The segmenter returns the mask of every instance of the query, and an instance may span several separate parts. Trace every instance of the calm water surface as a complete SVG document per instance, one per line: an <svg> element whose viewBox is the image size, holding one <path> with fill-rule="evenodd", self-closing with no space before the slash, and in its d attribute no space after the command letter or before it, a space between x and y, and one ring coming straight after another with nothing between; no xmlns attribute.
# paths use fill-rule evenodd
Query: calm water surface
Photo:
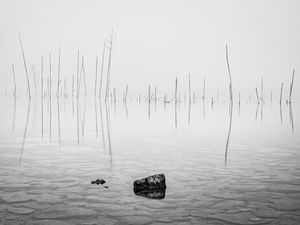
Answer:
<svg viewBox="0 0 300 225"><path fill-rule="evenodd" d="M216 103L212 106L210 102L182 103L165 105L161 102L148 104L144 102L139 103L133 100L125 105L121 102L106 104L98 99L88 98L79 100L70 98L57 100L55 96L51 101L34 98L30 101L22 99L1 98L0 123L0 224L186 224L300 224L300 103L294 102L292 106L266 102L263 106L250 103L234 104L230 116L230 106L224 102ZM133 180L158 173L164 173L166 177L167 187L164 199L157 200L135 195L133 191ZM96 178L106 179L107 188L89 183Z"/></svg>

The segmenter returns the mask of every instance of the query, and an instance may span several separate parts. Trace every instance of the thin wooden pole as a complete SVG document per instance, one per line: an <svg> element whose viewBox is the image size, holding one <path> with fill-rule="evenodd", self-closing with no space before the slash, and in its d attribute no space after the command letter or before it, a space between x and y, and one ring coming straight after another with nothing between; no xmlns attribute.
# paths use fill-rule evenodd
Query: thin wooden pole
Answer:
<svg viewBox="0 0 300 225"><path fill-rule="evenodd" d="M35 68L33 64L32 66L33 76L34 80L35 94L37 94L37 85L35 73Z"/></svg>
<svg viewBox="0 0 300 225"><path fill-rule="evenodd" d="M99 93L99 97L101 97L102 84L103 80L104 63L105 55L106 44L106 40L104 40L104 44L103 48L102 57L101 69L100 82Z"/></svg>
<svg viewBox="0 0 300 225"><path fill-rule="evenodd" d="M125 104L127 102L128 88L128 84L126 85L125 98Z"/></svg>
<svg viewBox="0 0 300 225"><path fill-rule="evenodd" d="M16 97L16 84L15 73L14 66L12 63L12 69L14 84L14 90L13 93L15 99Z"/></svg>
<svg viewBox="0 0 300 225"><path fill-rule="evenodd" d="M97 93L96 87L97 89L97 84L98 74L97 76L98 70L98 55L96 58L96 64L95 79L94 94L95 97L96 95L96 91Z"/></svg>
<svg viewBox="0 0 300 225"><path fill-rule="evenodd" d="M226 43L226 58L228 71L229 77L229 83L230 81L229 86L230 98L230 102L233 102L233 98L232 87L232 81L230 69L229 63L228 52L228 47Z"/></svg>
<svg viewBox="0 0 300 225"><path fill-rule="evenodd" d="M57 86L57 92L56 93L57 97L59 97L59 93L60 79L60 67L61 53L61 48L59 45L59 49L58 64L58 71Z"/></svg>
<svg viewBox="0 0 300 225"><path fill-rule="evenodd" d="M202 99L205 100L205 86L206 80L204 76L203 90L203 94Z"/></svg>
<svg viewBox="0 0 300 225"><path fill-rule="evenodd" d="M111 66L111 62L112 48L113 34L113 30L111 36L110 40L109 55L108 67L107 72L107 76L106 91L106 98L110 97L109 96L109 92L110 80Z"/></svg>
<svg viewBox="0 0 300 225"><path fill-rule="evenodd" d="M79 96L79 50L77 50L77 74L76 72L77 80L77 99Z"/></svg>
<svg viewBox="0 0 300 225"><path fill-rule="evenodd" d="M281 84L280 97L280 105L282 103L282 99L283 85L283 81Z"/></svg>
<svg viewBox="0 0 300 225"><path fill-rule="evenodd" d="M176 76L175 85L175 105L177 102L177 83L178 85L177 81L178 83L177 78Z"/></svg>
<svg viewBox="0 0 300 225"><path fill-rule="evenodd" d="M189 102L191 102L191 87L190 78L190 74L188 75L189 83L189 88L188 86L189 90L188 88L189 92Z"/></svg>
<svg viewBox="0 0 300 225"><path fill-rule="evenodd" d="M50 99L52 95L51 91L52 92L51 88L52 90L52 81L51 66L51 53L49 53L49 93Z"/></svg>
<svg viewBox="0 0 300 225"><path fill-rule="evenodd" d="M292 80L290 86L289 102L291 104L292 91L293 89L294 77L295 69L293 69L292 78Z"/></svg>
<svg viewBox="0 0 300 225"><path fill-rule="evenodd" d="M72 74L72 97L74 94L74 74Z"/></svg>
<svg viewBox="0 0 300 225"><path fill-rule="evenodd" d="M44 94L43 91L44 93L43 86L43 57L41 57L41 98L43 99Z"/></svg>
<svg viewBox="0 0 300 225"><path fill-rule="evenodd" d="M255 88L256 92L257 103L261 102L259 100L258 92L257 88Z"/></svg>
<svg viewBox="0 0 300 225"><path fill-rule="evenodd" d="M21 47L23 59L24 66L27 80L27 84L29 97L31 100L30 82L29 84L28 72L26 62L24 51L21 37L20 33L18 30L18 34Z"/></svg>

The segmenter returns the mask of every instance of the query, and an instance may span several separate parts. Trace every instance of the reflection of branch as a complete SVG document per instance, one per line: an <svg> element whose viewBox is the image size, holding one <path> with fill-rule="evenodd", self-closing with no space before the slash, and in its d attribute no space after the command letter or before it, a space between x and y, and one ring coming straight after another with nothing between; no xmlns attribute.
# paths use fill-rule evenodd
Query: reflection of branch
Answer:
<svg viewBox="0 0 300 225"><path fill-rule="evenodd" d="M292 125L292 131L294 135L294 125L293 118L292 105L290 101L289 108L289 112L291 127Z"/></svg>
<svg viewBox="0 0 300 225"><path fill-rule="evenodd" d="M13 120L13 124L12 129L14 134L15 127L15 123L16 111L16 97L14 97L14 111Z"/></svg>
<svg viewBox="0 0 300 225"><path fill-rule="evenodd" d="M96 137L98 137L98 124L97 113L98 115L97 110L97 102L96 98L94 98L95 112L95 120L96 124L95 122L96 130ZM96 88L95 90L95 96L96 94Z"/></svg>
<svg viewBox="0 0 300 225"><path fill-rule="evenodd" d="M106 116L107 128L108 142L109 146L109 150L111 165L112 163L112 156L111 145L110 130L110 123L109 110L109 106L108 104L110 103L106 102L105 101Z"/></svg>
<svg viewBox="0 0 300 225"><path fill-rule="evenodd" d="M258 110L259 106L259 102L257 102L256 114L255 115L255 120L257 120Z"/></svg>
<svg viewBox="0 0 300 225"><path fill-rule="evenodd" d="M188 125L190 125L190 121L191 107L191 101L189 101L188 115Z"/></svg>
<svg viewBox="0 0 300 225"><path fill-rule="evenodd" d="M231 132L232 120L232 113L233 109L232 108L233 104L231 103L230 102L229 110L230 116L229 127L227 139L226 143L225 158L225 165L227 162L227 157L229 142Z"/></svg>
<svg viewBox="0 0 300 225"><path fill-rule="evenodd" d="M177 103L175 100L175 130L177 130Z"/></svg>
<svg viewBox="0 0 300 225"><path fill-rule="evenodd" d="M21 165L22 161L24 147L27 133L28 124L30 112L31 101L30 97L29 99L27 113L26 121L25 126L23 138L21 149L21 152L19 160L19 165Z"/></svg>
<svg viewBox="0 0 300 225"><path fill-rule="evenodd" d="M79 98L77 97L76 107L77 121L77 144L79 147Z"/></svg>
<svg viewBox="0 0 300 225"><path fill-rule="evenodd" d="M281 126L283 123L282 110L282 105L280 103L280 114Z"/></svg>
<svg viewBox="0 0 300 225"><path fill-rule="evenodd" d="M101 98L99 98L100 108L100 112L101 126L102 137L103 145L104 150L105 148L105 141L104 130L103 121L102 106Z"/></svg>
<svg viewBox="0 0 300 225"><path fill-rule="evenodd" d="M61 145L61 141L60 126L60 108L59 97L57 97L57 108L58 112L57 110L58 116L58 133L59 147Z"/></svg>

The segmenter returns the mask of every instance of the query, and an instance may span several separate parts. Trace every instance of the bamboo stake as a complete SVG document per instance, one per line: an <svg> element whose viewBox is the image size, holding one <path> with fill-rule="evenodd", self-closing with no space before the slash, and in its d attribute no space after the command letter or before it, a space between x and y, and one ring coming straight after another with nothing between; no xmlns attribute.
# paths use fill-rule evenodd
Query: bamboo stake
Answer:
<svg viewBox="0 0 300 225"><path fill-rule="evenodd" d="M261 102L264 103L263 90L263 76L261 79Z"/></svg>
<svg viewBox="0 0 300 225"><path fill-rule="evenodd" d="M97 77L98 70L98 55L96 58L96 66L95 79L94 94L95 97L96 95L97 82L98 76Z"/></svg>
<svg viewBox="0 0 300 225"><path fill-rule="evenodd" d="M204 76L203 90L203 94L202 99L205 100L205 81L206 81Z"/></svg>
<svg viewBox="0 0 300 225"><path fill-rule="evenodd" d="M77 99L79 96L79 50L77 50L77 74L76 72L77 80Z"/></svg>
<svg viewBox="0 0 300 225"><path fill-rule="evenodd" d="M128 83L126 86L125 96L125 100L124 98L125 104L127 102L128 88Z"/></svg>
<svg viewBox="0 0 300 225"><path fill-rule="evenodd" d="M232 81L230 69L228 55L228 47L226 43L226 58L228 71L230 84L229 85L230 98L230 102L233 102L233 98L232 87Z"/></svg>
<svg viewBox="0 0 300 225"><path fill-rule="evenodd" d="M106 44L106 40L104 40L104 44L103 48L102 57L101 69L100 82L99 93L99 97L101 97L101 91L102 87L103 75L104 64L105 52L106 46L105 48Z"/></svg>
<svg viewBox="0 0 300 225"><path fill-rule="evenodd" d="M12 63L12 69L14 84L14 90L13 93L15 99L16 97L16 84L15 73L14 66Z"/></svg>
<svg viewBox="0 0 300 225"><path fill-rule="evenodd" d="M74 94L74 74L72 74L72 97Z"/></svg>
<svg viewBox="0 0 300 225"><path fill-rule="evenodd" d="M291 104L292 90L293 89L294 77L295 69L293 69L292 77L292 81L290 85L290 89L289 100L290 105Z"/></svg>
<svg viewBox="0 0 300 225"><path fill-rule="evenodd" d="M33 64L32 66L33 76L34 80L35 94L37 94L37 85L35 73L35 68Z"/></svg>
<svg viewBox="0 0 300 225"><path fill-rule="evenodd" d="M258 92L257 88L255 88L256 92L257 101L258 105L260 101L259 100Z"/></svg>
<svg viewBox="0 0 300 225"><path fill-rule="evenodd" d="M51 91L52 92L51 88L52 90L52 81L51 66L51 53L49 53L49 93L50 99L52 95Z"/></svg>
<svg viewBox="0 0 300 225"><path fill-rule="evenodd" d="M59 93L60 79L60 64L61 52L61 48L59 45L59 50L58 65L58 72L57 87L57 94L56 92L57 97L59 97Z"/></svg>
<svg viewBox="0 0 300 225"><path fill-rule="evenodd" d="M280 98L280 105L282 103L282 99L283 85L283 81L281 84Z"/></svg>
<svg viewBox="0 0 300 225"><path fill-rule="evenodd" d="M177 85L178 85L177 81L177 77L176 76L175 85L175 105L177 102Z"/></svg>
<svg viewBox="0 0 300 225"><path fill-rule="evenodd" d="M41 57L41 98L43 99L44 92L43 94L44 91L43 88L43 57Z"/></svg>
<svg viewBox="0 0 300 225"><path fill-rule="evenodd" d="M20 33L18 30L18 34L21 47L23 59L24 66L27 80L27 84L29 97L31 100L30 82L29 84L28 72L26 62L24 51L21 37Z"/></svg>
<svg viewBox="0 0 300 225"><path fill-rule="evenodd" d="M189 102L191 102L191 87L190 78L190 74L188 75L189 81L189 88L188 86L189 90L188 88L189 92Z"/></svg>
<svg viewBox="0 0 300 225"><path fill-rule="evenodd" d="M150 84L148 87L148 102L150 103L151 102L150 89Z"/></svg>
<svg viewBox="0 0 300 225"><path fill-rule="evenodd" d="M111 36L110 40L109 55L108 67L107 72L107 76L106 91L106 98L110 97L109 96L109 92L110 80L111 64L111 58L112 48L113 34L113 30Z"/></svg>

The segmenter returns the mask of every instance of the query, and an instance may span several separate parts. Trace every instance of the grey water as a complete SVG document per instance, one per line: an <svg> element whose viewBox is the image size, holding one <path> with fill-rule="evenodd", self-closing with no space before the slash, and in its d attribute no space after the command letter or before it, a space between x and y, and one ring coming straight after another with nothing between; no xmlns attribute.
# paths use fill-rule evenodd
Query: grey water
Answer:
<svg viewBox="0 0 300 225"><path fill-rule="evenodd" d="M300 224L300 103L294 102L290 105L267 101L263 104L244 102L230 106L227 102L205 102L201 101L173 104L138 102L133 99L125 104L120 101L101 101L97 98L60 98L52 97L52 99L1 98L0 133L0 224L186 224ZM135 195L133 191L133 180L163 172L166 177L167 190L163 199L153 199ZM90 183L97 178L106 180L107 188Z"/></svg>

